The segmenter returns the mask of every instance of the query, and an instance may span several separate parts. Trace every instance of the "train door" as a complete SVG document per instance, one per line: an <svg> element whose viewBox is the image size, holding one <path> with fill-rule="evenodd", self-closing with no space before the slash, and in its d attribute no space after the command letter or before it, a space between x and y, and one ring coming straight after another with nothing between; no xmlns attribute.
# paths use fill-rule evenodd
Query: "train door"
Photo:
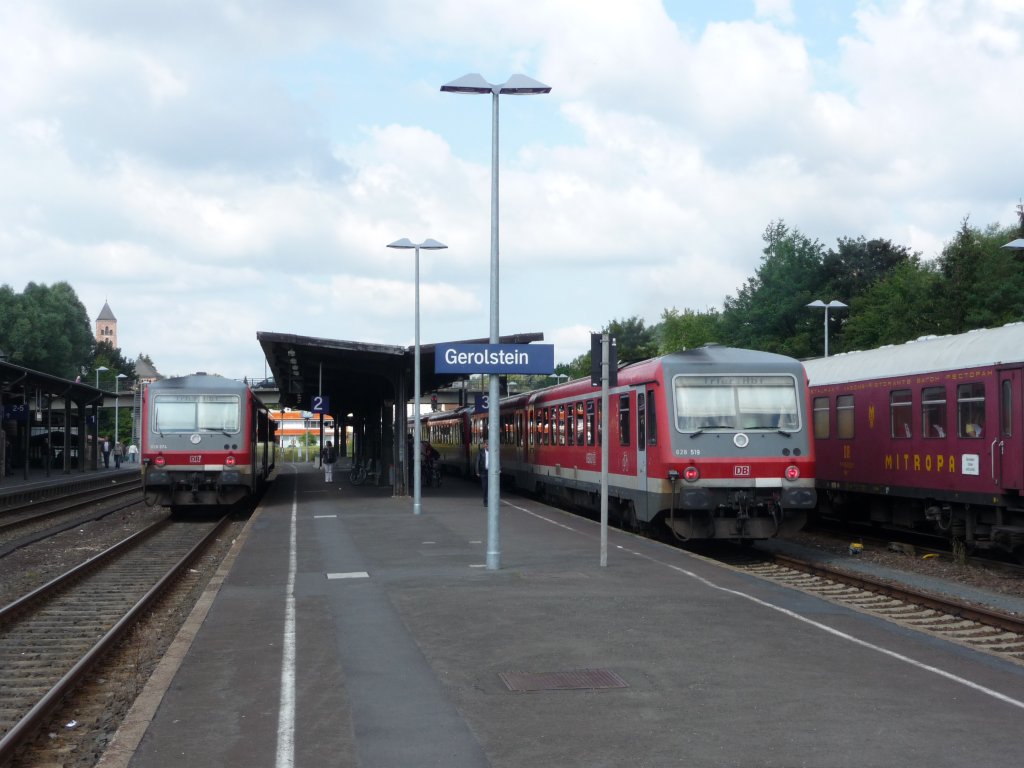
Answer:
<svg viewBox="0 0 1024 768"><path fill-rule="evenodd" d="M636 423L637 427L636 442L636 454L637 490L635 508L637 519L641 521L646 521L649 515L647 507L648 494L647 489L647 457L648 435L648 419L647 398L643 384L636 388Z"/></svg>
<svg viewBox="0 0 1024 768"><path fill-rule="evenodd" d="M999 371L999 430L992 445L993 478L999 487L1021 489L1024 485L1024 415L1024 394L1022 394L1022 369L1004 369Z"/></svg>

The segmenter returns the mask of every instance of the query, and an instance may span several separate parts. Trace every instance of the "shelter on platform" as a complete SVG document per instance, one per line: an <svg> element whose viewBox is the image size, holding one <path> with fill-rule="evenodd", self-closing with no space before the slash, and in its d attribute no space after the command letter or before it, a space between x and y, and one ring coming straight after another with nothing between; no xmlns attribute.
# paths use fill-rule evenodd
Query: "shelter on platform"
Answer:
<svg viewBox="0 0 1024 768"><path fill-rule="evenodd" d="M317 412L318 407L334 416L335 433L324 436L351 454L353 461L377 463L380 484L392 484L397 495L408 493L404 439L394 439L407 433L406 404L413 400L415 347L393 346L259 331L257 335L280 393L280 405ZM435 344L420 344L421 396L460 380L461 375L439 374L434 369ZM526 344L543 340L542 332L501 336L501 344ZM342 439L345 426L353 429L353 444L347 447ZM488 339L475 339L455 343L487 343Z"/></svg>

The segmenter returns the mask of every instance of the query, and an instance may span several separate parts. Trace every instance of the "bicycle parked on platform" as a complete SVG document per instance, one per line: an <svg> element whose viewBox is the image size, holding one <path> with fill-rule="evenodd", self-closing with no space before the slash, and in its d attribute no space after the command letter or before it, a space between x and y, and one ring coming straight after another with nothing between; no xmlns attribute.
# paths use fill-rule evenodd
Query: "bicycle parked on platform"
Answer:
<svg viewBox="0 0 1024 768"><path fill-rule="evenodd" d="M349 479L352 485L357 486L363 485L368 479L372 480L373 484L377 485L381 473L376 459L368 459L364 462L354 464L349 475Z"/></svg>

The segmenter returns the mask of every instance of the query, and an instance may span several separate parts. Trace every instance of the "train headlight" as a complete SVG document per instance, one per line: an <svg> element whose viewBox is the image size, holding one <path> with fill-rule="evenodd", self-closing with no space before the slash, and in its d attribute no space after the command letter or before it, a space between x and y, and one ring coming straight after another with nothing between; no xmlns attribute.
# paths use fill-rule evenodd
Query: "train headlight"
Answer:
<svg viewBox="0 0 1024 768"><path fill-rule="evenodd" d="M696 482L700 477L700 470L695 466L691 465L683 469L683 478L688 482Z"/></svg>
<svg viewBox="0 0 1024 768"><path fill-rule="evenodd" d="M795 465L791 465L786 468L784 475L785 479L792 481L798 480L801 475L799 467Z"/></svg>
<svg viewBox="0 0 1024 768"><path fill-rule="evenodd" d="M155 457L153 461L156 467L161 468L166 465L166 459L162 454Z"/></svg>
<svg viewBox="0 0 1024 768"><path fill-rule="evenodd" d="M234 467L236 463L236 459L234 455L228 455L225 460L225 465L229 467Z"/></svg>

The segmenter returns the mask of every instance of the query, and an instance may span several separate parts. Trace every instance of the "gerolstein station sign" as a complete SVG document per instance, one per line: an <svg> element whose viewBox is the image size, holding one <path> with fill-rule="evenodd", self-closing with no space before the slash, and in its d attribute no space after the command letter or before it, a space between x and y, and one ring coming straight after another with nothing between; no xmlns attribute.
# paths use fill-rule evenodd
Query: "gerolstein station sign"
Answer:
<svg viewBox="0 0 1024 768"><path fill-rule="evenodd" d="M527 374L550 374L554 369L554 346L541 344L522 345L500 344L438 344L435 348L435 373L450 373Z"/></svg>

